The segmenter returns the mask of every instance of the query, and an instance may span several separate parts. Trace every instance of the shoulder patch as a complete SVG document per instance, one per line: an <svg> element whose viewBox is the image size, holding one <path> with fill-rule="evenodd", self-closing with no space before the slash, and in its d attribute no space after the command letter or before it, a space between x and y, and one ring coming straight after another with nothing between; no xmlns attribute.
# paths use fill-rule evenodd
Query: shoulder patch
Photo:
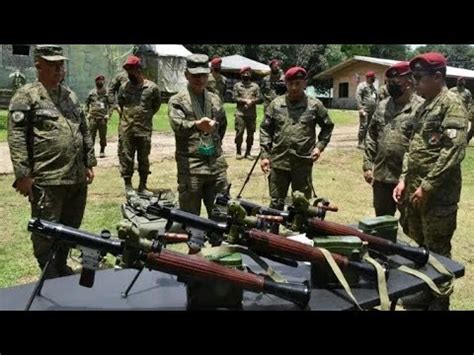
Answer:
<svg viewBox="0 0 474 355"><path fill-rule="evenodd" d="M457 130L455 129L449 128L451 129L447 129L446 132L447 136L451 139L452 139L456 138L457 134Z"/></svg>
<svg viewBox="0 0 474 355"><path fill-rule="evenodd" d="M23 111L14 111L11 116L14 123L19 123L23 121L25 116Z"/></svg>

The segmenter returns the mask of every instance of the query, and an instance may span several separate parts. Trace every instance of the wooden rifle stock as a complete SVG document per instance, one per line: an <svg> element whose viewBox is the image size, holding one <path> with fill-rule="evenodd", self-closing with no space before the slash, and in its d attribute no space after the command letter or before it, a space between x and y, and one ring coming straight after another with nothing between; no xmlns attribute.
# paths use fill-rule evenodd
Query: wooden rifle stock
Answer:
<svg viewBox="0 0 474 355"><path fill-rule="evenodd" d="M250 249L257 251L261 250L265 252L295 260L311 262L317 264L326 263L326 260L322 252L317 248L267 232L252 229L246 234L247 244ZM371 280L377 280L376 270L371 266L362 262L351 261L346 257L338 254L330 253L339 267L343 270L349 268L361 273Z"/></svg>
<svg viewBox="0 0 474 355"><path fill-rule="evenodd" d="M292 302L303 308L308 304L310 297L311 290L307 284L291 283L277 283L258 275L242 271L229 268L207 260L202 257L193 255L185 255L164 249L159 253L147 253L145 257L145 265L150 268L171 274L204 280L210 280L226 282L246 290L258 293L262 292L274 295Z"/></svg>

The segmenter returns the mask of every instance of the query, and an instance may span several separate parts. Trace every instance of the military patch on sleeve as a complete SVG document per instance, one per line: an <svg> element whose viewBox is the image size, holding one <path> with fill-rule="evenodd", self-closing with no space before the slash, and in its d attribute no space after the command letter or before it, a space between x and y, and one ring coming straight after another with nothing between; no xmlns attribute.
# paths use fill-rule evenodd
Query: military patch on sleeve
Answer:
<svg viewBox="0 0 474 355"><path fill-rule="evenodd" d="M23 121L24 119L24 113L21 111L14 111L12 114L12 121L16 123L19 123Z"/></svg>
<svg viewBox="0 0 474 355"><path fill-rule="evenodd" d="M455 129L447 129L446 132L447 136L451 139L452 139L456 138L457 134L457 130Z"/></svg>

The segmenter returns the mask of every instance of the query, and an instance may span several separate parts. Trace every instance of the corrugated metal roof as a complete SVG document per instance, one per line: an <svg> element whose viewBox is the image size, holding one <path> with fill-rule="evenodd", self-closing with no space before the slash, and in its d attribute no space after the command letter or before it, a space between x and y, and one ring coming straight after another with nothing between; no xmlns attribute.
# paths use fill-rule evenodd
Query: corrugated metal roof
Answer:
<svg viewBox="0 0 474 355"><path fill-rule="evenodd" d="M355 56L318 74L313 79L326 79L331 77L334 73L347 67L359 61L363 61L386 66L388 67L398 62L398 60L394 60L388 59L378 58L363 56ZM474 71L472 70L447 66L447 77L457 77L462 76L462 77L474 79Z"/></svg>

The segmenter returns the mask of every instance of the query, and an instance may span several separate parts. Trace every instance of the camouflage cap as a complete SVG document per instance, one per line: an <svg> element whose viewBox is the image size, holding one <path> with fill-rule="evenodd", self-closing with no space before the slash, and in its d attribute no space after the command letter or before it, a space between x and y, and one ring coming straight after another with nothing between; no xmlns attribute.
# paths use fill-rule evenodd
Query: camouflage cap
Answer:
<svg viewBox="0 0 474 355"><path fill-rule="evenodd" d="M34 52L34 56L36 60L40 57L48 61L58 61L66 60L70 59L64 56L63 55L63 48L57 45L36 45Z"/></svg>
<svg viewBox="0 0 474 355"><path fill-rule="evenodd" d="M208 56L203 54L194 54L192 55L191 55L186 58L187 64L187 71L192 74L209 74L210 72L209 63L208 65L209 60Z"/></svg>

